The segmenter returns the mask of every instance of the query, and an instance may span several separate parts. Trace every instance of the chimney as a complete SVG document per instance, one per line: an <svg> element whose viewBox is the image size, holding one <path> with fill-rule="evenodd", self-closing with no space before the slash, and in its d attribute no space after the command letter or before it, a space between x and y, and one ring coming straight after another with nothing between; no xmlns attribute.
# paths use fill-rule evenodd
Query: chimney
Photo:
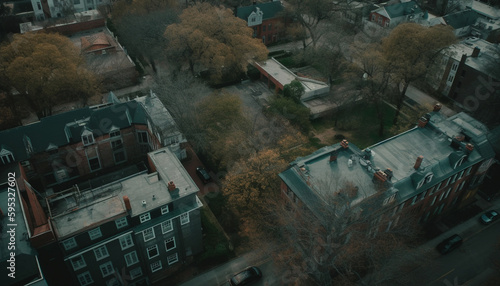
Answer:
<svg viewBox="0 0 500 286"><path fill-rule="evenodd" d="M439 112L441 110L442 106L440 103L436 103L434 106L433 111L435 112Z"/></svg>
<svg viewBox="0 0 500 286"><path fill-rule="evenodd" d="M127 211L131 211L131 204L129 199L128 196L124 195L126 196L123 196L123 200Z"/></svg>
<svg viewBox="0 0 500 286"><path fill-rule="evenodd" d="M379 170L375 172L373 177L373 181L376 181L383 182L387 181L387 174L380 170Z"/></svg>
<svg viewBox="0 0 500 286"><path fill-rule="evenodd" d="M169 191L173 191L177 188L176 187L173 181L169 181L168 184L168 189Z"/></svg>
<svg viewBox="0 0 500 286"><path fill-rule="evenodd" d="M461 142L465 140L465 135L461 134L457 135L456 134L455 138L457 141Z"/></svg>
<svg viewBox="0 0 500 286"><path fill-rule="evenodd" d="M338 153L336 149L335 151L331 152L329 161L330 163L336 161L338 156Z"/></svg>
<svg viewBox="0 0 500 286"><path fill-rule="evenodd" d="M420 128L424 128L426 125L428 121L428 119L424 117L421 117L418 122L418 127Z"/></svg>
<svg viewBox="0 0 500 286"><path fill-rule="evenodd" d="M391 168L387 168L384 172L387 176L387 180L391 181L390 180L392 179L393 173L392 169Z"/></svg>
<svg viewBox="0 0 500 286"><path fill-rule="evenodd" d="M476 58L478 57L480 52L480 48L479 48L476 46L473 51L471 57Z"/></svg>
<svg viewBox="0 0 500 286"><path fill-rule="evenodd" d="M145 207L147 203L146 204L146 200L142 200L142 204L144 208Z"/></svg>
<svg viewBox="0 0 500 286"><path fill-rule="evenodd" d="M470 143L467 143L465 147L468 153L471 153L474 149L474 145Z"/></svg>
<svg viewBox="0 0 500 286"><path fill-rule="evenodd" d="M415 170L418 170L419 169L424 158L423 156L418 156L420 157L417 157L414 167Z"/></svg>
<svg viewBox="0 0 500 286"><path fill-rule="evenodd" d="M349 144L347 140L345 139L343 139L340 144L344 149L347 149L349 146Z"/></svg>

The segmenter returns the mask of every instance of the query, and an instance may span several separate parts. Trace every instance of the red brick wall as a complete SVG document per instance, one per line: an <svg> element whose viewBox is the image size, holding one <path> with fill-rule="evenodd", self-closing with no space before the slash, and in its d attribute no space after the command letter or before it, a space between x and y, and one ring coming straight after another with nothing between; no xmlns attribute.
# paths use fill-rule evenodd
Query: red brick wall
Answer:
<svg viewBox="0 0 500 286"><path fill-rule="evenodd" d="M102 19L97 19L83 22L73 23L65 25L60 26L56 26L46 27L45 30L49 32L59 33L65 35L71 35L76 33L82 31L93 29L101 27L104 27L105 23L105 18L100 18Z"/></svg>

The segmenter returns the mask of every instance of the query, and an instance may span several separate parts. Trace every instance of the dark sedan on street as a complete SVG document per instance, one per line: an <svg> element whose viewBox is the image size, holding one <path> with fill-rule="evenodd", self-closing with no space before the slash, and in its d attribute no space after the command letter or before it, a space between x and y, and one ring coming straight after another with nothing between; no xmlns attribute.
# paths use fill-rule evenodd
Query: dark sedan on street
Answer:
<svg viewBox="0 0 500 286"><path fill-rule="evenodd" d="M252 266L236 274L231 278L229 282L230 282L231 286L236 286L247 285L252 283L261 279L262 275L261 271L258 267Z"/></svg>

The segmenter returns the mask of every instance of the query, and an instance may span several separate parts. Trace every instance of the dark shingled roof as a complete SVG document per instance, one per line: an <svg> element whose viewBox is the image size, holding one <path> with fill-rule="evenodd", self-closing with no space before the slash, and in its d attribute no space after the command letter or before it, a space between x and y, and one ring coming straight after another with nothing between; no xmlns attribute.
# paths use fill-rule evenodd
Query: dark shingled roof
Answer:
<svg viewBox="0 0 500 286"><path fill-rule="evenodd" d="M87 107L43 118L38 122L28 125L0 131L0 153L4 150L13 153L15 161L23 161L28 159L29 155L26 148L27 142L31 142L34 153L43 152L47 150L50 146L61 147L69 144L73 144L81 141L81 135L85 128L90 131L96 136L100 136L105 133L108 133L113 126L121 129L128 127L132 124L147 124L146 113L141 105L134 101L116 104L98 109L92 109Z"/></svg>
<svg viewBox="0 0 500 286"><path fill-rule="evenodd" d="M280 1L274 1L272 2L260 3L253 5L242 7L238 7L237 9L236 16L246 21L251 13L255 11L257 6L263 13L263 20L274 18L275 18L277 14L283 10L283 6L282 6Z"/></svg>
<svg viewBox="0 0 500 286"><path fill-rule="evenodd" d="M478 19L478 15L475 11L471 10L464 10L466 11L462 11L450 14L443 16L443 18L447 24L451 26L455 29L457 29L473 25L476 21Z"/></svg>

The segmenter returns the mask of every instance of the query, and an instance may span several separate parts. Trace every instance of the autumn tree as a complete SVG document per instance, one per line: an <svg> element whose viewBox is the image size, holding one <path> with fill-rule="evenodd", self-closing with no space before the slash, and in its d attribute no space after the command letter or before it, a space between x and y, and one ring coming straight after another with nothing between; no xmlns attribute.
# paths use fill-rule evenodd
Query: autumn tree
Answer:
<svg viewBox="0 0 500 286"><path fill-rule="evenodd" d="M456 38L453 33L453 29L449 26L438 25L430 27L425 27L415 23L403 23L394 28L387 38L382 39L381 48L382 57L387 61L391 76L395 84L400 87L400 92L395 101L397 110L393 121L396 125L401 110L408 86L413 82L424 77L427 73L429 68L442 50L455 42Z"/></svg>
<svg viewBox="0 0 500 286"><path fill-rule="evenodd" d="M168 42L166 53L172 63L177 62L181 64L188 63L190 71L194 74L204 71L209 71L212 80L219 81L224 77L234 79L242 72L246 72L249 61L256 60L264 60L267 56L267 49L261 40L252 37L253 32L244 20L235 17L232 10L226 8L213 6L207 3L199 3L184 10L180 16L180 22L168 26L164 34Z"/></svg>
<svg viewBox="0 0 500 286"><path fill-rule="evenodd" d="M78 100L85 102L87 98L99 92L94 74L87 70L84 59L80 56L79 51L68 38L57 34L33 33L28 33L21 35L15 35L9 44L0 48L0 75L4 77L9 90L13 89L29 103L31 108L39 117L51 115L53 107L59 103Z"/></svg>

